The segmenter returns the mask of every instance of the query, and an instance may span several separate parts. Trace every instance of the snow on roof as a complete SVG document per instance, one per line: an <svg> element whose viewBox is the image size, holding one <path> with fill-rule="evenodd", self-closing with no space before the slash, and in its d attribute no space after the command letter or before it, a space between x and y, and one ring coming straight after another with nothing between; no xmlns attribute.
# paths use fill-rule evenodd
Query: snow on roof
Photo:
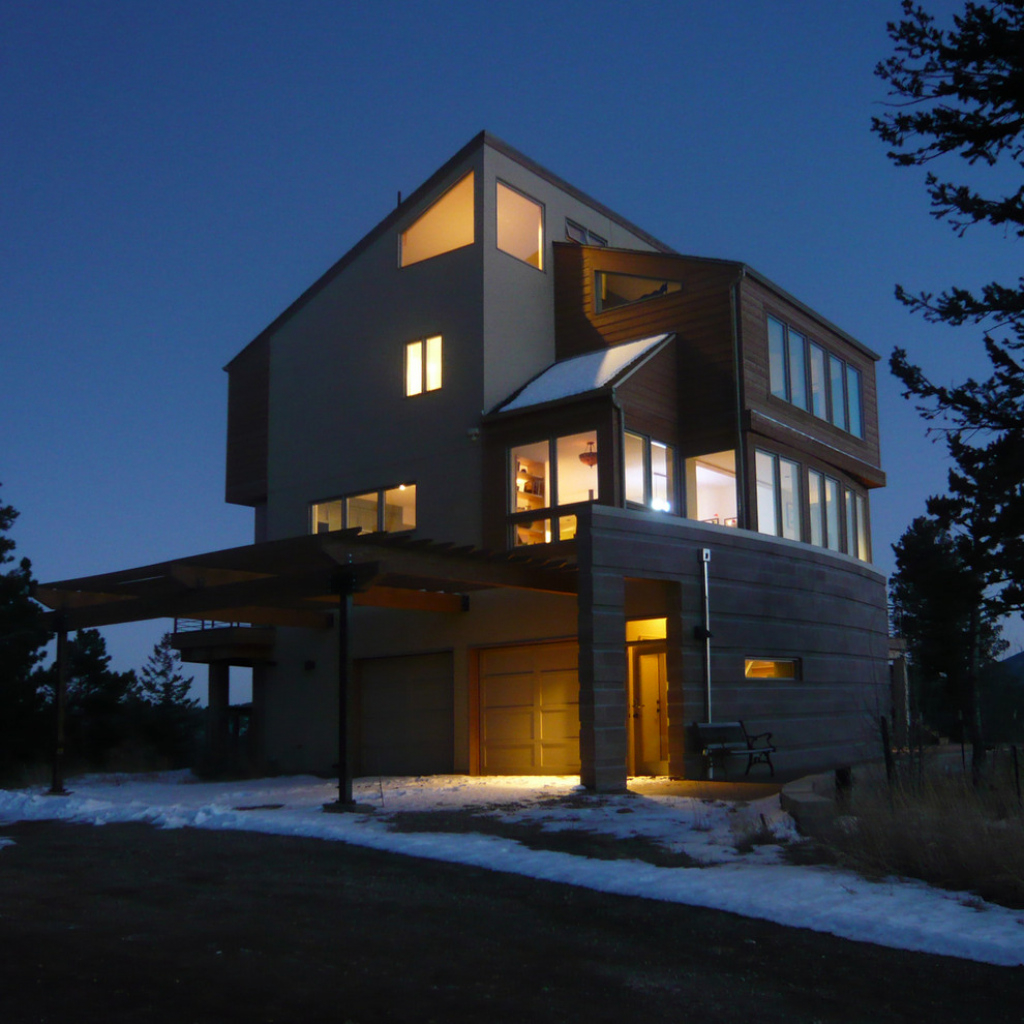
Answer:
<svg viewBox="0 0 1024 1024"><path fill-rule="evenodd" d="M554 364L526 385L515 397L498 407L496 411L509 411L588 392L604 386L630 365L665 340L669 335L665 333L577 356Z"/></svg>

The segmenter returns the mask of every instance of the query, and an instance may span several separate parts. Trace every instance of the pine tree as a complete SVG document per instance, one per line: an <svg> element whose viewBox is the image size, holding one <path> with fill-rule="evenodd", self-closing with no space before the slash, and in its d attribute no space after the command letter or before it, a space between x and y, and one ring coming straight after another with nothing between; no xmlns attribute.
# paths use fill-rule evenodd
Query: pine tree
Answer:
<svg viewBox="0 0 1024 1024"><path fill-rule="evenodd" d="M15 564L15 543L7 534L19 514L13 507L0 504L0 771L37 760L44 755L45 723L42 714L42 699L37 687L34 669L42 658L50 635L44 624L42 609L30 598L34 583L29 559L23 558Z"/></svg>
<svg viewBox="0 0 1024 1024"><path fill-rule="evenodd" d="M1009 645L1000 638L1001 628L985 600L985 579L973 569L969 539L963 534L953 535L935 517L917 517L894 546L897 568L890 582L890 598L900 633L906 640L919 713L931 728L962 739L964 732L973 744L981 741L979 683L983 670Z"/></svg>
<svg viewBox="0 0 1024 1024"><path fill-rule="evenodd" d="M165 634L159 643L155 645L146 665L142 668L134 693L138 700L149 705L165 708L173 707L188 710L198 707L198 700L189 697L193 677L186 678L180 673L181 664L178 652L171 646L171 634Z"/></svg>
<svg viewBox="0 0 1024 1024"><path fill-rule="evenodd" d="M905 387L904 396L917 398L919 411L941 431L956 467L950 476L950 495L930 501L929 509L945 527L969 537L972 568L984 578L988 606L1004 613L1024 611L1024 321L1024 276L1011 285L993 281L976 291L953 285L937 295L896 287L897 299L932 322L980 327L992 373L984 380L967 379L957 386L936 385L900 348L895 349L889 366ZM891 148L889 156L898 166L920 166L957 155L970 167L1009 162L1024 171L1024 0L967 3L950 30L938 27L933 16L911 0L903 0L903 19L887 27L896 53L878 65L875 72L889 84L895 112L873 119L872 128ZM984 194L971 184L942 179L931 170L925 179L933 216L948 223L958 235L984 222L1017 237L1024 237L1024 184L1004 194Z"/></svg>

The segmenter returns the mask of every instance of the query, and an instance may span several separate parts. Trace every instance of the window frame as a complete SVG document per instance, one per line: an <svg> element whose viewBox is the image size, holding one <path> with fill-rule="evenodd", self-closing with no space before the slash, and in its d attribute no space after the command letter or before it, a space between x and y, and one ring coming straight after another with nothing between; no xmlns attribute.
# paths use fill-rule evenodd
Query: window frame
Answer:
<svg viewBox="0 0 1024 1024"><path fill-rule="evenodd" d="M765 311L768 364L768 393L771 398L784 402L860 440L864 438L863 370L773 313ZM794 352L797 348L800 352L803 403L795 400L795 382ZM822 380L819 402L815 397L815 367L819 354ZM781 380L776 378L773 366L778 363ZM851 388L851 378L857 381L856 387ZM781 334L773 330L773 324L781 330ZM837 398L842 407L837 409ZM800 339L794 345L791 339Z"/></svg>
<svg viewBox="0 0 1024 1024"><path fill-rule="evenodd" d="M570 433L543 436L534 441L525 441L506 445L506 517L508 525L508 545L510 549L534 545L517 543L517 526L542 521L548 523L550 538L543 543L554 543L575 538L575 529L570 537L562 537L562 520L575 518L575 510L585 506L599 503L601 462L595 463L594 468L597 474L594 498L565 504L559 503L558 470L558 441L590 433L594 435L595 450L600 451L597 441L601 433L596 426L585 430L575 430ZM535 508L519 510L515 507L518 490L515 485L517 471L513 461L517 458L515 451L541 444L546 444L547 456L548 493L544 495L545 503Z"/></svg>
<svg viewBox="0 0 1024 1024"><path fill-rule="evenodd" d="M400 483L369 489L361 489L310 502L308 506L308 529L310 534L333 533L353 528L348 525L349 516L348 501L372 494L376 496L376 530L363 532L384 532L388 533L411 532L417 528L417 524L402 530L386 530L386 496L388 492L413 488L414 492L413 507L415 513L418 496L416 492L417 482L407 480ZM337 501L340 505L341 525L335 530L317 531L316 509L320 506L331 505Z"/></svg>
<svg viewBox="0 0 1024 1024"><path fill-rule="evenodd" d="M804 542L803 487L803 466L798 461L778 453L755 447L754 481L755 485L754 505L757 515L757 532L767 536L773 536L789 540ZM761 515L761 506L758 493L758 486L761 482L757 472L757 456L762 456L770 460L771 470L771 492L774 521L774 531L762 530ZM795 537L787 536L784 512L782 476L783 462L792 468L792 477L796 484L795 505L797 516Z"/></svg>
<svg viewBox="0 0 1024 1024"><path fill-rule="evenodd" d="M593 303L595 315L638 305L643 303L665 298L671 295L682 293L685 289L683 281L669 278L641 274L625 273L614 271L595 269L593 285ZM602 297L601 276L610 276L620 278L630 278L647 281L678 285L677 289L659 294L648 295L609 306L605 306Z"/></svg>
<svg viewBox="0 0 1024 1024"><path fill-rule="evenodd" d="M406 343L405 347L404 376L405 397L410 398L417 397L442 389L444 380L443 363L443 334L433 334L424 336ZM418 351L419 363L419 390L410 390L410 361L414 349ZM430 376L430 342L437 342L437 355L438 381L435 386L429 386Z"/></svg>
<svg viewBox="0 0 1024 1024"><path fill-rule="evenodd" d="M398 268L402 270L475 245L478 239L477 220L477 186L475 169L471 168L440 193L404 228L397 232L397 256ZM467 180L471 179L470 189L472 198L471 219L472 236L470 240L452 248L442 250L410 262L405 262L405 236L414 228L449 195Z"/></svg>
<svg viewBox="0 0 1024 1024"><path fill-rule="evenodd" d="M541 273L547 273L547 262L545 250L548 236L546 208L544 203L521 189L500 178L495 178L495 246L498 251ZM502 247L499 240L498 197L501 187L538 207L540 214L540 236L538 252L539 266L535 266L527 260Z"/></svg>
<svg viewBox="0 0 1024 1024"><path fill-rule="evenodd" d="M660 440L642 432L623 427L623 461L622 498L624 507L676 516L680 516L678 453L677 446ZM643 502L638 502L626 496L626 437L634 437L641 441L641 460L643 491ZM653 507L654 479L652 449L656 445L660 446L668 452L667 465L669 474L668 491L669 509L662 509Z"/></svg>

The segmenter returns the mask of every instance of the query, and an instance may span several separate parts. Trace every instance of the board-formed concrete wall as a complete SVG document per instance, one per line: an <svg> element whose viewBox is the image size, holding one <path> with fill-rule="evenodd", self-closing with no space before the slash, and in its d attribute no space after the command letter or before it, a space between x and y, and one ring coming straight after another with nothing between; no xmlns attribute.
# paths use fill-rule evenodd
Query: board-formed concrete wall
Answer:
<svg viewBox="0 0 1024 1024"><path fill-rule="evenodd" d="M668 668L671 773L693 775L699 768L688 729L691 722L707 720L704 645L694 629L703 625L703 551L709 551L710 664L712 715L715 721L744 720L751 732L771 731L779 752L774 761L784 774L846 766L878 755L877 718L884 711L888 647L885 580L877 571L851 557L768 536L656 515L595 506L580 522L581 564L587 558L592 576L661 580L667 587L666 612L678 620L669 624L669 647L678 646ZM746 658L798 660L796 679L745 678ZM581 657L581 686L586 686Z"/></svg>

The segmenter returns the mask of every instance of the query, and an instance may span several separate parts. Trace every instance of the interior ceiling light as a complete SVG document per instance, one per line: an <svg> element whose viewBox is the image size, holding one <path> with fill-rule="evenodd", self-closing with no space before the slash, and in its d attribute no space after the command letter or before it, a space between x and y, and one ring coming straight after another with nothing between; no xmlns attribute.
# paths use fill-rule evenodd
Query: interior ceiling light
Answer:
<svg viewBox="0 0 1024 1024"><path fill-rule="evenodd" d="M587 450L580 454L579 458L581 462L590 467L594 467L598 461L598 454L595 448L595 441L587 441Z"/></svg>

